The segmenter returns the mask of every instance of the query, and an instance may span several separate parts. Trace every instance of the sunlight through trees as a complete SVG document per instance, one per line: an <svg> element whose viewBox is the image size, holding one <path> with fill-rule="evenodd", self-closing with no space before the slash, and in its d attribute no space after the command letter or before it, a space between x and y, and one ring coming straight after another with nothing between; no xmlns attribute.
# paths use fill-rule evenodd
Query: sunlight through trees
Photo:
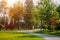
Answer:
<svg viewBox="0 0 60 40"><path fill-rule="evenodd" d="M12 1L13 3L12 2L13 7L8 7L12 5L8 5L8 1L6 0L2 0L0 3L0 24L4 25L8 25L8 28L9 26L10 28L9 24L10 25L16 26L13 28L24 29L28 29L41 28L48 30L55 30L55 29L60 22L59 19L60 21L60 11L59 13L60 9L59 11L60 7L59 4L57 7L57 4L53 3L52 0L40 0L36 2L38 3L34 3L37 1L31 0L25 0L24 2L22 1ZM4 26L4 28L5 28L5 27Z"/></svg>

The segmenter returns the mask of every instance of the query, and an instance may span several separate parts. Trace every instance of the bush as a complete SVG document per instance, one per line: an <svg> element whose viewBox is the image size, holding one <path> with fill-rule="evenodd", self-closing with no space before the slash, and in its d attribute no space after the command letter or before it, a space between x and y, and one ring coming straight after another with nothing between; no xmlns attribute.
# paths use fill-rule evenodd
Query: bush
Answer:
<svg viewBox="0 0 60 40"><path fill-rule="evenodd" d="M6 24L4 25L6 29L11 29L11 30L15 28L15 25L13 24Z"/></svg>
<svg viewBox="0 0 60 40"><path fill-rule="evenodd" d="M55 29L58 30L60 30L60 23L58 24L57 24Z"/></svg>

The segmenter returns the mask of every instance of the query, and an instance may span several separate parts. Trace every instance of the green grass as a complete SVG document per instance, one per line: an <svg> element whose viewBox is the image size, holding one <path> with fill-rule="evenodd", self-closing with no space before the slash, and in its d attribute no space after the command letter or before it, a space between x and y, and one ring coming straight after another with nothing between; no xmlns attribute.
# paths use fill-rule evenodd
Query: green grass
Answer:
<svg viewBox="0 0 60 40"><path fill-rule="evenodd" d="M45 40L43 38L35 36L35 35L28 34L19 32L12 32L8 31L10 32L6 31L0 31L0 40Z"/></svg>
<svg viewBox="0 0 60 40"><path fill-rule="evenodd" d="M55 30L55 31L43 30L38 30L33 32L35 32L35 33L46 34L57 36L60 36L60 31Z"/></svg>

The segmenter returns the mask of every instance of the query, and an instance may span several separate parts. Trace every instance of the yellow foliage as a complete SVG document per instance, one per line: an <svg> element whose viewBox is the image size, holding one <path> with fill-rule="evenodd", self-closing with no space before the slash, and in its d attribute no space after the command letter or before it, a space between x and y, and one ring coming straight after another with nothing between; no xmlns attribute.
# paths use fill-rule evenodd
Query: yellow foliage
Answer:
<svg viewBox="0 0 60 40"><path fill-rule="evenodd" d="M10 12L9 15L15 19L19 19L20 17L24 15L25 11L25 9L21 3L18 2L14 4L13 8L10 8Z"/></svg>

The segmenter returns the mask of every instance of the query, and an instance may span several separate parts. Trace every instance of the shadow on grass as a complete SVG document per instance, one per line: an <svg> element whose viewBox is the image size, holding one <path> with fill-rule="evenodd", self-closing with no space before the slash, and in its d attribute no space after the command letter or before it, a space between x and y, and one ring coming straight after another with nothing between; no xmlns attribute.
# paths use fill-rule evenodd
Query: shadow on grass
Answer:
<svg viewBox="0 0 60 40"><path fill-rule="evenodd" d="M24 36L16 36L19 38L40 38L40 37L33 35L28 35Z"/></svg>
<svg viewBox="0 0 60 40"><path fill-rule="evenodd" d="M43 30L37 30L39 31L35 31L35 33L46 34L58 36L60 36L60 31L55 31Z"/></svg>
<svg viewBox="0 0 60 40"><path fill-rule="evenodd" d="M10 32L8 33L15 34L24 34L26 33L18 32Z"/></svg>
<svg viewBox="0 0 60 40"><path fill-rule="evenodd" d="M0 31L0 33L4 33L15 34L27 34L22 32L17 32L9 31Z"/></svg>

